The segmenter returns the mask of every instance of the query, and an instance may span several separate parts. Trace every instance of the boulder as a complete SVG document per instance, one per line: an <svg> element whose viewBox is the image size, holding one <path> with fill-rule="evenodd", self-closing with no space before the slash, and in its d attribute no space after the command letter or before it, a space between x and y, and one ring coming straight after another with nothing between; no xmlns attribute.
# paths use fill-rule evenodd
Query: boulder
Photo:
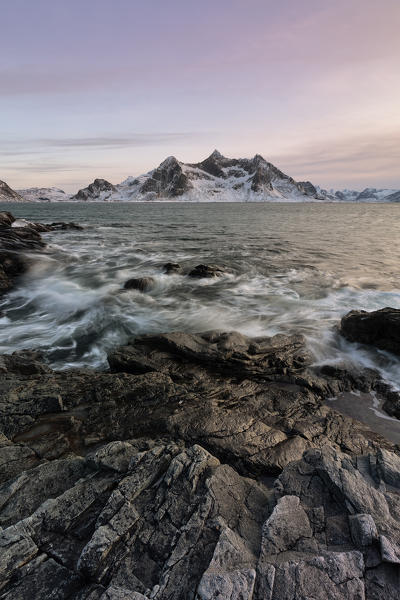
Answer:
<svg viewBox="0 0 400 600"><path fill-rule="evenodd" d="M343 317L341 321L340 332L348 341L371 345L385 351L400 355L400 309L387 307L382 309L370 312L353 310Z"/></svg>

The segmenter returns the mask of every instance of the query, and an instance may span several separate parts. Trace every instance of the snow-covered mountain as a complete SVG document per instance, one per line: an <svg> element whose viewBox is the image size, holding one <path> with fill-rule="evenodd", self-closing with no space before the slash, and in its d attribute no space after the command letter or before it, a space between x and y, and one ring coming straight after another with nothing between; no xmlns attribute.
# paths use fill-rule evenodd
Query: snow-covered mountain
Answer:
<svg viewBox="0 0 400 600"><path fill-rule="evenodd" d="M8 184L3 181L0 180L0 202L24 202L25 200L20 194L8 186Z"/></svg>
<svg viewBox="0 0 400 600"><path fill-rule="evenodd" d="M15 191L8 187L4 182L0 182L0 201L16 201L53 202L70 201L93 202L150 201L223 202L242 201L297 202L315 201L326 202L400 202L400 190L367 188L360 192L353 190L326 190L314 185L309 181L296 181L259 155L249 159L245 158L233 159L225 157L216 149L209 157L198 163L184 163L171 156L164 160L157 168L137 177L129 177L120 184L115 185L102 178L95 181L72 196L57 188L32 188Z"/></svg>
<svg viewBox="0 0 400 600"><path fill-rule="evenodd" d="M60 189L55 187L49 187L47 188L33 188L21 189L17 190L19 194L23 197L24 201L41 202L53 202L70 201L71 196Z"/></svg>
<svg viewBox="0 0 400 600"><path fill-rule="evenodd" d="M104 180L98 180L75 195L72 200L97 201L155 201L159 200L202 201L288 201L325 200L310 182L297 182L257 154L251 159L228 159L215 150L211 155L202 162L193 164L180 162L173 156L167 158L155 169L138 177L129 177L120 184L115 186Z"/></svg>

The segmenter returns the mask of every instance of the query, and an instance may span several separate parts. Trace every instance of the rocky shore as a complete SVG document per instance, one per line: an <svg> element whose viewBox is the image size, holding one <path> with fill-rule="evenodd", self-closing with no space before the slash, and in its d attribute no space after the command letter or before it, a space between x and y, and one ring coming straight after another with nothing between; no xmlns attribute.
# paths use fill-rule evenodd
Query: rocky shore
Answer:
<svg viewBox="0 0 400 600"><path fill-rule="evenodd" d="M199 334L175 333L139 337L109 354L109 371L101 372L84 369L54 372L37 351L23 351L0 357L0 595L1 600L34 599L109 600L314 600L337 599L398 600L400 587L400 448L363 424L330 409L325 400L350 391L378 394L395 416L399 396L372 370L352 371L336 366L314 367L302 335L278 335L268 338L248 338L238 333L214 331ZM0 228L1 243L13 234L19 241L18 228L9 225ZM44 243L37 232L29 236L28 248L40 251ZM374 343L358 336L352 324L353 342ZM11 251L22 260L21 251L17 242ZM342 323L343 334L349 336L345 318Z"/></svg>

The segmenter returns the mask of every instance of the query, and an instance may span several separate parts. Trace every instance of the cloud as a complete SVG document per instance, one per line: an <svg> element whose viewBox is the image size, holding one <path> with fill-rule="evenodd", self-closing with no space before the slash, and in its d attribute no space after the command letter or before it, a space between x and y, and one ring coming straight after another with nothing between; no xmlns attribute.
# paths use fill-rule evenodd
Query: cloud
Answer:
<svg viewBox="0 0 400 600"><path fill-rule="evenodd" d="M381 185L385 185L384 179L397 179L400 185L400 174L398 166L400 162L400 131L395 131L391 133L347 136L336 139L328 139L302 145L288 152L270 156L272 161L283 168L288 170L291 175L297 178L307 177L311 179L316 177L325 182L331 181L334 186L346 181L355 181L367 185L371 178L382 178Z"/></svg>

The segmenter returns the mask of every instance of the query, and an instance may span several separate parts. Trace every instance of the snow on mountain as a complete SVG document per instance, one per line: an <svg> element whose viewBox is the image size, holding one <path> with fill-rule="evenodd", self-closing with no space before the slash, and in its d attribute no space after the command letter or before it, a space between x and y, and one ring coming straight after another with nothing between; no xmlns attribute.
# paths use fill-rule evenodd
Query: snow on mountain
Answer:
<svg viewBox="0 0 400 600"><path fill-rule="evenodd" d="M98 191L92 190L90 194L86 192L91 186L80 191L73 198L74 200L143 201L175 200L192 202L205 201L290 201L323 200L316 193L316 188L309 182L297 182L257 154L251 159L228 159L215 150L208 158L198 163L184 163L171 156L164 160L159 166L148 173L135 178L129 177L119 185L113 186L103 180L103 187Z"/></svg>
<svg viewBox="0 0 400 600"><path fill-rule="evenodd" d="M95 179L94 182L85 188L78 191L75 195L71 197L71 200L84 201L86 202L91 201L110 201L113 194L117 191L116 187L109 182L103 179Z"/></svg>
<svg viewBox="0 0 400 600"><path fill-rule="evenodd" d="M26 201L19 193L8 186L5 182L0 180L0 202L22 202Z"/></svg>
<svg viewBox="0 0 400 600"><path fill-rule="evenodd" d="M23 197L24 201L41 202L55 202L70 201L71 196L60 189L55 187L50 187L46 188L33 188L21 189L17 191Z"/></svg>
<svg viewBox="0 0 400 600"><path fill-rule="evenodd" d="M336 202L400 202L400 190L367 188L360 192L353 190L325 190L309 181L296 181L258 154L250 158L229 159L216 150L209 157L198 163L184 163L171 156L165 159L157 168L137 177L129 177L120 184L114 185L104 179L98 179L72 196L57 188L32 188L15 191L11 190L4 182L0 182L0 201L27 201L42 202L79 201L83 202L160 201L207 202L259 201L274 202L305 202L309 201Z"/></svg>
<svg viewBox="0 0 400 600"><path fill-rule="evenodd" d="M371 202L379 202L394 201L389 198L394 195L399 193L399 190L391 189L382 189L370 188L366 188L357 195L356 201Z"/></svg>

